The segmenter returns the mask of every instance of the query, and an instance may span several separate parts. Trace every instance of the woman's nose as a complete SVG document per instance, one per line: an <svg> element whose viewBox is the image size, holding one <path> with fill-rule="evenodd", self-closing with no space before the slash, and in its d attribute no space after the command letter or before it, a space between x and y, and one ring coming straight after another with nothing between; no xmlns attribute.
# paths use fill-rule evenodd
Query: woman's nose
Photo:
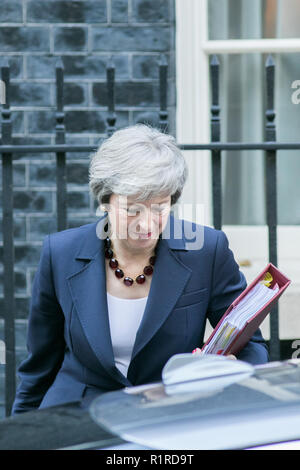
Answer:
<svg viewBox="0 0 300 470"><path fill-rule="evenodd" d="M138 219L137 224L137 232L143 233L147 233L151 231L152 223L152 216L151 211L143 210L145 211L142 211Z"/></svg>

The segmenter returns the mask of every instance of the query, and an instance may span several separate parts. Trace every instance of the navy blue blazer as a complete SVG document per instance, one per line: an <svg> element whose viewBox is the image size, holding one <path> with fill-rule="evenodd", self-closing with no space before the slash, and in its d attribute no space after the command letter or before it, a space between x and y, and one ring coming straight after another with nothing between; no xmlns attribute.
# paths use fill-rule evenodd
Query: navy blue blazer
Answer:
<svg viewBox="0 0 300 470"><path fill-rule="evenodd" d="M106 279L103 235L107 212L98 222L48 235L43 244L39 266L34 280L28 325L27 341L28 357L19 365L18 373L20 380L12 410L12 414L74 401L83 401L85 397L130 386L160 381L162 368L173 354L190 352L203 343L206 320L214 327L230 304L246 288L246 281L235 260L224 232L175 218L171 211L167 225L171 236L159 238L157 249L157 258L145 311L139 328L137 332L127 378L115 366L109 325L106 290ZM268 352L260 331L258 329L245 348L239 353L238 358L254 364L268 362ZM199 234L197 245L193 244L191 235L196 228ZM174 227L183 227L185 227L180 238Z"/></svg>

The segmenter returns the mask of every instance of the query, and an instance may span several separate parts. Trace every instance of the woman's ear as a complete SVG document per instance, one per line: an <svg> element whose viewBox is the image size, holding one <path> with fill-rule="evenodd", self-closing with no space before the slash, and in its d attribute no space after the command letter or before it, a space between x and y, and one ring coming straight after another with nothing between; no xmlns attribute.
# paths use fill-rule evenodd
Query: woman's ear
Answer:
<svg viewBox="0 0 300 470"><path fill-rule="evenodd" d="M102 203L101 205L100 203L100 207L99 205L101 211L105 212L109 212L109 204Z"/></svg>

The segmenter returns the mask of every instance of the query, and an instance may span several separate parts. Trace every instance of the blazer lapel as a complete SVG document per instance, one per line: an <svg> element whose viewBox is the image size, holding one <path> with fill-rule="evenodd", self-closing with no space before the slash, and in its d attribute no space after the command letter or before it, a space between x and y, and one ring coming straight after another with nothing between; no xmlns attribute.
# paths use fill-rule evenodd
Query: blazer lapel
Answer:
<svg viewBox="0 0 300 470"><path fill-rule="evenodd" d="M110 330L108 313L106 289L106 278L104 252L104 238L98 235L103 232L103 227L106 222L106 218L102 218L98 223L91 227L91 233L85 240L75 259L90 261L86 265L77 272L68 278L69 288L83 329L92 349L100 362L112 378L119 381L125 385L130 385L130 383L115 366Z"/></svg>

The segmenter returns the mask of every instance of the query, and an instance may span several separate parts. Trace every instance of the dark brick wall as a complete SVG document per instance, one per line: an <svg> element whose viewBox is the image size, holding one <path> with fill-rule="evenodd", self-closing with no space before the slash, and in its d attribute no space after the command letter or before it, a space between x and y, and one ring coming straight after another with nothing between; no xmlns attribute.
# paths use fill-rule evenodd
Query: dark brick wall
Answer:
<svg viewBox="0 0 300 470"><path fill-rule="evenodd" d="M8 58L11 66L11 98L13 129L13 142L18 143L54 144L55 108L55 64L58 57L62 58L65 71L65 106L66 142L92 144L100 142L106 131L106 100L105 91L106 65L111 55L116 68L116 93L117 127L140 122L158 123L158 63L161 52L166 54L169 64L169 105L170 133L175 133L175 37L174 0L1 0L0 19L0 64L3 58ZM56 231L55 178L55 156L51 154L17 155L14 162L15 254L16 330L17 364L26 356L26 329L32 282L39 258L42 241L47 233ZM89 155L82 154L69 154L67 165L68 213L68 227L74 227L95 220L95 205L89 196L87 180ZM0 364L0 417L4 417L4 366ZM0 306L3 306L3 271L0 265ZM4 338L4 324L0 309L0 343ZM0 245L0 260L3 251Z"/></svg>

